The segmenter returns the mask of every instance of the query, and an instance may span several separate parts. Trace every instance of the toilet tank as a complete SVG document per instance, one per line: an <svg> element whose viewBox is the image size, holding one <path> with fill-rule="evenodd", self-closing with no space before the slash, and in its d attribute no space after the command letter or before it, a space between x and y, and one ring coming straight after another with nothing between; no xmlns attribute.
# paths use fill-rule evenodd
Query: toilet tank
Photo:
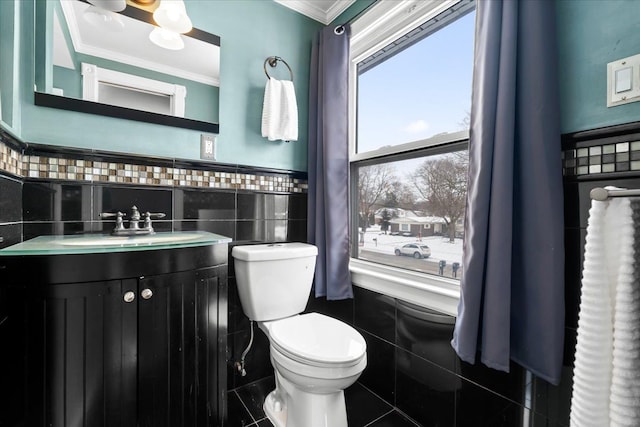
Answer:
<svg viewBox="0 0 640 427"><path fill-rule="evenodd" d="M236 283L243 311L252 321L268 321L288 317L303 312L308 300L314 274L317 251L315 246L303 243L276 243L277 244L242 245L233 247L232 254L234 260Z"/></svg>

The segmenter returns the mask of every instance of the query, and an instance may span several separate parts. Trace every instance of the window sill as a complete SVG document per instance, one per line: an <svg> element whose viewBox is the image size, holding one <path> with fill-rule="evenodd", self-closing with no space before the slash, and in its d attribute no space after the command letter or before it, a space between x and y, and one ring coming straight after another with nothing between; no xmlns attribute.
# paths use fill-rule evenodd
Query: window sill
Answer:
<svg viewBox="0 0 640 427"><path fill-rule="evenodd" d="M460 296L459 281L442 277L414 272L352 258L350 262L350 268L353 284L360 287L396 298L453 316L457 316L457 307Z"/></svg>

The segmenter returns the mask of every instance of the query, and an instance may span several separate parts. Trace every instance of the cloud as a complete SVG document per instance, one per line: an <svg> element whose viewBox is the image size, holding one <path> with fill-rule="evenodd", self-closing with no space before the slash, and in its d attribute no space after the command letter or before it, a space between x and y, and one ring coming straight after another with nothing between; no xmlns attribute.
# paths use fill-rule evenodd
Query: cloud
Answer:
<svg viewBox="0 0 640 427"><path fill-rule="evenodd" d="M410 123L406 126L403 129L404 132L411 133L418 133L426 130L429 128L429 124L423 120L421 119Z"/></svg>

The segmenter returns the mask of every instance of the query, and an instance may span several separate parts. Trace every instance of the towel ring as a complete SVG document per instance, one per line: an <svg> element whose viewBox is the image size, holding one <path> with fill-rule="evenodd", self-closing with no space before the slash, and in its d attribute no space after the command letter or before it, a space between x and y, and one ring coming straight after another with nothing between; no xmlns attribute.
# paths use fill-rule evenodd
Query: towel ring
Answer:
<svg viewBox="0 0 640 427"><path fill-rule="evenodd" d="M271 77L268 72L266 67L268 62L268 64L273 68L277 67L277 62L280 61L287 67L290 73L291 81L293 81L293 75L292 70L288 63L278 56L271 56L266 58L263 68L267 78L271 78Z"/></svg>

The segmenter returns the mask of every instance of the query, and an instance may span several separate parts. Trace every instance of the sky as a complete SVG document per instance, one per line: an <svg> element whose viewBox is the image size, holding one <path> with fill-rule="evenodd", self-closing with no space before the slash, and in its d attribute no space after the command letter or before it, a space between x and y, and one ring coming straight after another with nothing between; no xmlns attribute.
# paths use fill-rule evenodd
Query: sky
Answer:
<svg viewBox="0 0 640 427"><path fill-rule="evenodd" d="M361 152L427 138L443 132L454 132L464 129L462 123L470 110L471 100L471 85L473 62L473 40L475 12L468 14L391 58L360 75L358 79L358 151Z"/></svg>

